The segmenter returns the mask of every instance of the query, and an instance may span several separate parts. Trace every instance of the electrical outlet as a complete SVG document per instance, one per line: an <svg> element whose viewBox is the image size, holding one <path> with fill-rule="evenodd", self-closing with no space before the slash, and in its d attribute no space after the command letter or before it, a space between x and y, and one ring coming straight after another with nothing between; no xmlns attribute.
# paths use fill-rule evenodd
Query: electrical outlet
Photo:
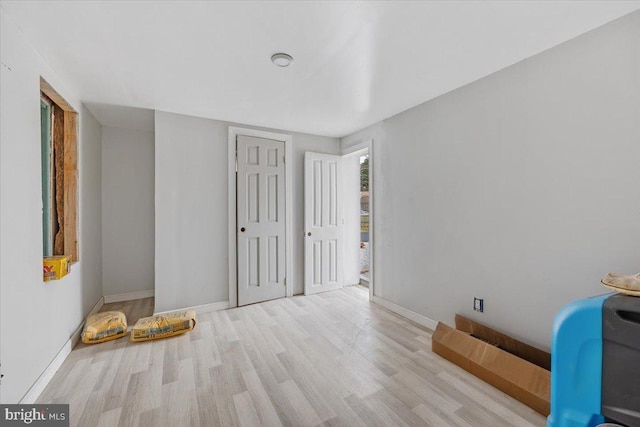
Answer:
<svg viewBox="0 0 640 427"><path fill-rule="evenodd" d="M474 305L473 307L475 311L483 312L483 299L475 297L474 298Z"/></svg>

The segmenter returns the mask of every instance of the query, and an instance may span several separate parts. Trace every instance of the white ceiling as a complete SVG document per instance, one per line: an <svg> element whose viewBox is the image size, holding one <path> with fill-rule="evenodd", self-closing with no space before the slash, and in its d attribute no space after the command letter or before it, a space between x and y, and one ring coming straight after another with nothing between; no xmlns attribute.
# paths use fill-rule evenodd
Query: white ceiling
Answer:
<svg viewBox="0 0 640 427"><path fill-rule="evenodd" d="M333 136L344 136L540 52L639 8L640 1L549 1L305 2L53 1L1 1L1 7L15 20L35 47L61 76L74 84L79 95L102 123L118 121L117 114L110 113L109 105L153 109L294 131ZM285 51L295 58L290 68L279 68L270 63L271 54Z"/></svg>

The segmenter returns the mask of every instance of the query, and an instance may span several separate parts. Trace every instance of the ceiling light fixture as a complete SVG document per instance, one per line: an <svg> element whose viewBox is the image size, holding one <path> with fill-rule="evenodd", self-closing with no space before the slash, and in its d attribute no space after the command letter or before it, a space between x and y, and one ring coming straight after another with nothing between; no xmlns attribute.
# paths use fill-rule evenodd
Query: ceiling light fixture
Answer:
<svg viewBox="0 0 640 427"><path fill-rule="evenodd" d="M271 60L274 64L280 67L286 67L290 65L293 61L293 57L285 53L277 53L273 55L272 54Z"/></svg>

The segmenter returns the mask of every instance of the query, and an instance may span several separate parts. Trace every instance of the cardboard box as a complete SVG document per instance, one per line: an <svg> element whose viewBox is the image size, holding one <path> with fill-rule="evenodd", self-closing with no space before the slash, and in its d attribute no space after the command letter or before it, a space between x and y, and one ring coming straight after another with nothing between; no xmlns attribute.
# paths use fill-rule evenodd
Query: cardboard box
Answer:
<svg viewBox="0 0 640 427"><path fill-rule="evenodd" d="M432 337L432 351L447 359L488 383L530 407L544 416L550 415L550 371L461 331L452 328L440 322L437 327Z"/></svg>
<svg viewBox="0 0 640 427"><path fill-rule="evenodd" d="M476 338L489 343L510 353L528 361L547 370L551 370L551 357L550 353L539 349L515 339L505 334L457 314L455 315L455 326L457 330L467 333Z"/></svg>
<svg viewBox="0 0 640 427"><path fill-rule="evenodd" d="M60 256L52 256L43 258L43 277L44 281L58 280L67 275L70 271L71 264L71 260L69 255L62 255Z"/></svg>

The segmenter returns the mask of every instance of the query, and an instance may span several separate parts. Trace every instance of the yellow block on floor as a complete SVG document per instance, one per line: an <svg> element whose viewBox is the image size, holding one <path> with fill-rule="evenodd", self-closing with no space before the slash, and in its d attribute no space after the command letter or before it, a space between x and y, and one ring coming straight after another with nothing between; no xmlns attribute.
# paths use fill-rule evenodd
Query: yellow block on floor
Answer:
<svg viewBox="0 0 640 427"><path fill-rule="evenodd" d="M186 333L194 328L196 323L196 315L194 310L186 310L150 317L142 318L138 320L131 330L130 340L136 342L164 338Z"/></svg>
<svg viewBox="0 0 640 427"><path fill-rule="evenodd" d="M126 335L127 331L127 323L125 313L118 311L110 311L93 314L88 317L85 323L84 329L81 335L82 342L86 344L94 344L116 339Z"/></svg>

